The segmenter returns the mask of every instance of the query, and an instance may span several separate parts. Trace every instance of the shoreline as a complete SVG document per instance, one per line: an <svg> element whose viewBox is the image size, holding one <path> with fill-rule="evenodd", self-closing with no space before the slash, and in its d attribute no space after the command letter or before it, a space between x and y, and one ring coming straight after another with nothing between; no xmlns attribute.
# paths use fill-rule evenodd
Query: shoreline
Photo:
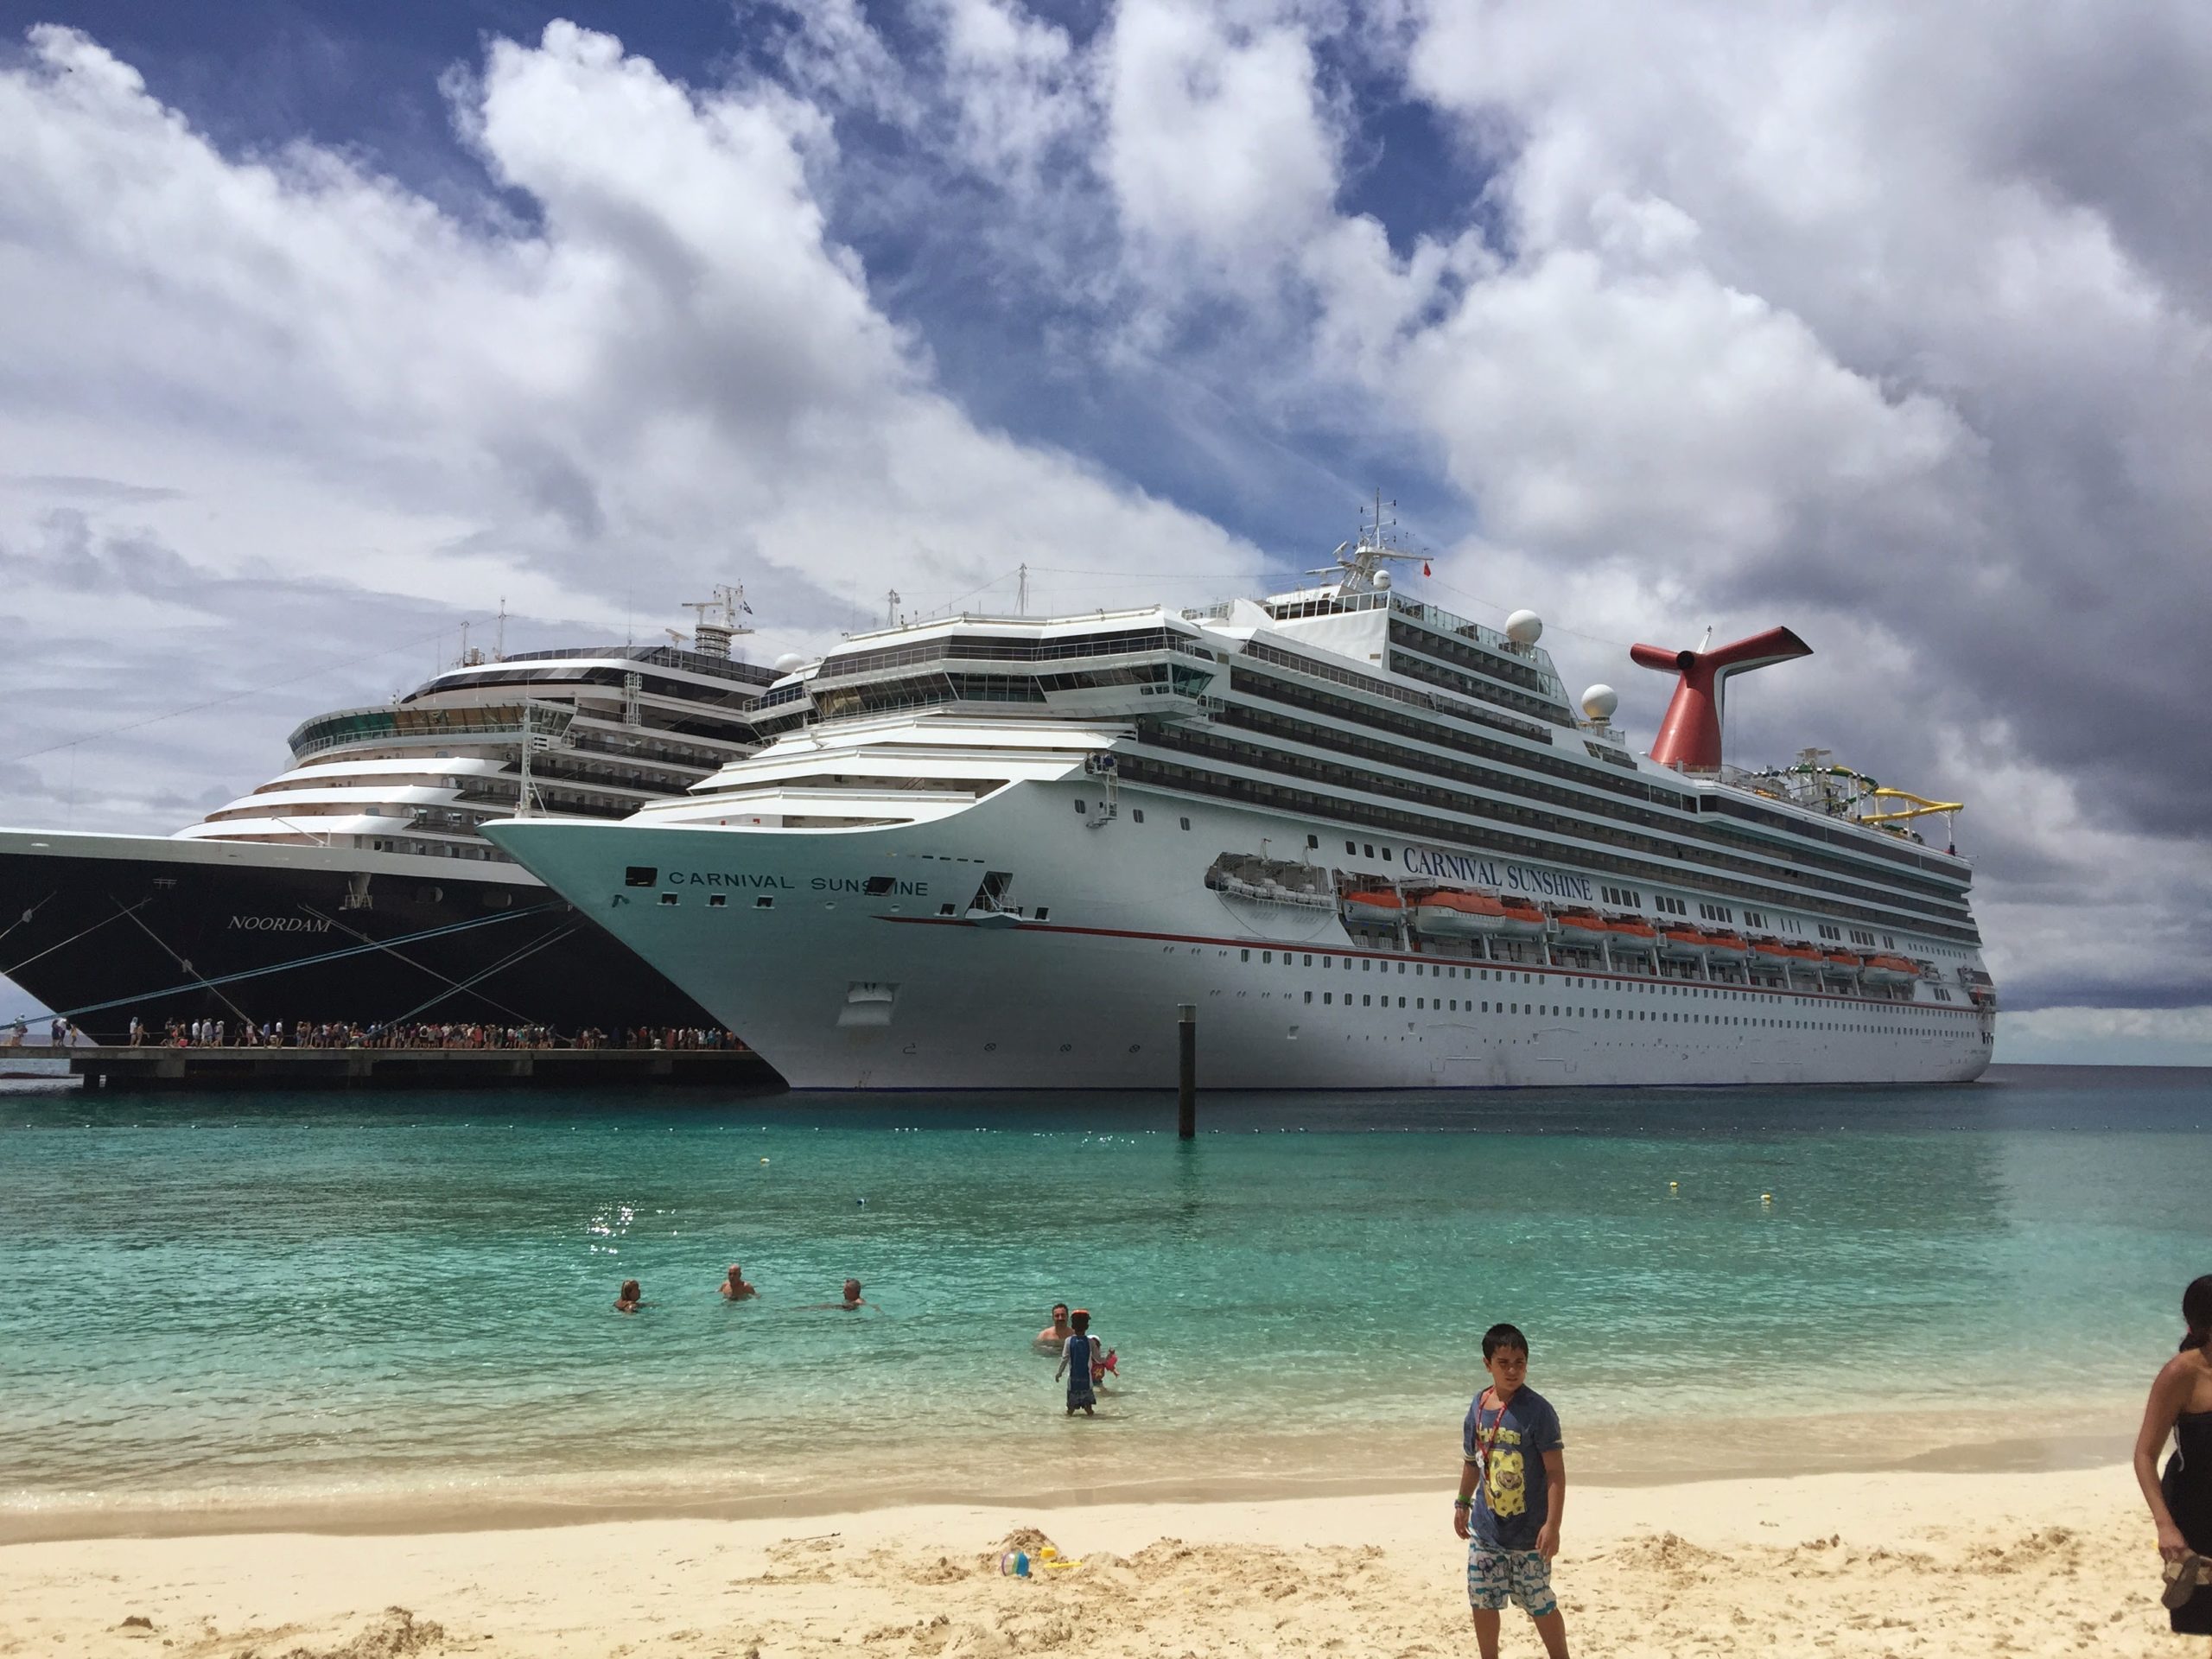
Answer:
<svg viewBox="0 0 2212 1659"><path fill-rule="evenodd" d="M792 1522L914 1509L1030 1510L1049 1513L1101 1507L1182 1509L1414 1496L1443 1489L1457 1476L1457 1447L1439 1439L1419 1466L1399 1465L1355 1475L1137 1473L1121 1479L1071 1478L1058 1483L893 1480L867 1485L832 1484L750 1493L679 1488L621 1493L578 1484L502 1497L524 1483L497 1479L467 1493L359 1490L314 1496L202 1499L182 1496L164 1503L0 1504L0 1547L122 1540L296 1535L340 1537L407 1536L692 1522ZM2118 1426L2100 1433L2037 1433L1947 1441L1923 1449L1847 1462L1709 1461L1700 1467L1636 1468L1608 1465L1602 1450L1611 1437L1596 1429L1569 1447L1572 1478L1578 1490L1627 1492L1829 1477L2063 1475L2125 1463L2133 1437ZM1646 1427L1622 1442L1642 1443Z"/></svg>
<svg viewBox="0 0 2212 1659"><path fill-rule="evenodd" d="M1452 1651L1468 1642L1464 1559L1440 1484L1423 1493L1196 1503L906 1506L785 1517L604 1522L570 1528L360 1535L239 1534L15 1544L0 1548L0 1650L118 1653L168 1642L187 1652L454 1653L561 1659L651 1645L664 1652L777 1659L853 1651L956 1659L1060 1650L1093 1655ZM1824 1474L1626 1487L1573 1484L1555 1584L1574 1640L1590 1651L1630 1655L1809 1651L1849 1658L1916 1653L2169 1655L2151 1527L2125 1464L2056 1473ZM996 1571L1000 1551L1051 1541L1081 1565L1022 1580ZM1527 1629L1510 1614L1509 1650L1534 1651Z"/></svg>

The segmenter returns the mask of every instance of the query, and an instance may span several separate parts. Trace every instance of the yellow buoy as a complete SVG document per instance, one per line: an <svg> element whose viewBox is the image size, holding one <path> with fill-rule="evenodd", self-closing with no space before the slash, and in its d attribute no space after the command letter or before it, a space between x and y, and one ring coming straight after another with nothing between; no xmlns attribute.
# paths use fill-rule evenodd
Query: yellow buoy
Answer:
<svg viewBox="0 0 2212 1659"><path fill-rule="evenodd" d="M769 1166L771 1160L765 1156L760 1159L760 1163L763 1166Z"/></svg>
<svg viewBox="0 0 2212 1659"><path fill-rule="evenodd" d="M1773 1202L1773 1195L1770 1192L1761 1194L1762 1205L1770 1206Z"/></svg>

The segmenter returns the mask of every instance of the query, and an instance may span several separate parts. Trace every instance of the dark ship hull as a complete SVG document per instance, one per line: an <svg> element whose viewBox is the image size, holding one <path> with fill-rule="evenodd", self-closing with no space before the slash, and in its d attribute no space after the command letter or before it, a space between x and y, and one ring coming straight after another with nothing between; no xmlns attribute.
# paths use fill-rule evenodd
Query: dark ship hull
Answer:
<svg viewBox="0 0 2212 1659"><path fill-rule="evenodd" d="M231 1024L459 1022L546 1026L566 1037L585 1028L714 1027L710 1014L599 927L512 863L263 843L0 830L0 973L100 1040L120 1040L134 1015L158 1032L168 1021L218 1017Z"/></svg>

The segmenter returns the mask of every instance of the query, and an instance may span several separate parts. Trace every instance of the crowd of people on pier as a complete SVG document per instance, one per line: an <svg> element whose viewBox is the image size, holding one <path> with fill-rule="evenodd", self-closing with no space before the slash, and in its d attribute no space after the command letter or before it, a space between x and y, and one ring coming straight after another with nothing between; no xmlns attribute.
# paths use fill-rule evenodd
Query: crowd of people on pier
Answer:
<svg viewBox="0 0 2212 1659"><path fill-rule="evenodd" d="M561 1048L742 1052L745 1046L732 1033L716 1027L621 1027L613 1032L589 1027L570 1036L543 1025L411 1021L385 1023L231 1020L221 1017L167 1021L158 1031L134 1015L129 1024L125 1046L185 1048L346 1048L495 1050ZM55 1020L55 1045L66 1042L67 1021Z"/></svg>

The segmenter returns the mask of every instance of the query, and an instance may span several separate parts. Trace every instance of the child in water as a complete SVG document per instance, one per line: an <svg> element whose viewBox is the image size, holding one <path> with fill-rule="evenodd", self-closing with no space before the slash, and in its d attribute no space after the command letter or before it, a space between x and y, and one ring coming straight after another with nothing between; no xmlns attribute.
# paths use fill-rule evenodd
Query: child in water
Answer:
<svg viewBox="0 0 2212 1659"><path fill-rule="evenodd" d="M1086 1415L1095 1415L1094 1366L1096 1343L1088 1333L1090 1317L1087 1310L1076 1309L1069 1316L1072 1332L1064 1347L1061 1358L1055 1373L1056 1381L1064 1372L1067 1377L1066 1413L1071 1416L1079 1408Z"/></svg>

